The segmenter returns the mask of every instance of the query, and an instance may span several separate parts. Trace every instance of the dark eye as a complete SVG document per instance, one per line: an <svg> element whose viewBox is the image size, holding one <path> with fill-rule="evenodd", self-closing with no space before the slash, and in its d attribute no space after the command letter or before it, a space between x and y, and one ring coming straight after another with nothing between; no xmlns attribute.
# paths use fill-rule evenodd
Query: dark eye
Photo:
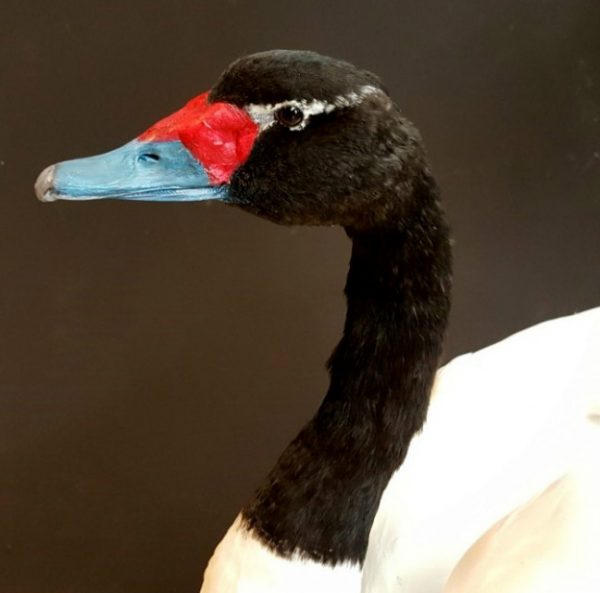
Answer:
<svg viewBox="0 0 600 593"><path fill-rule="evenodd" d="M278 109L275 113L276 120L282 125L286 127L291 128L299 125L304 119L304 114L301 109L295 106L289 105L288 106L284 106Z"/></svg>

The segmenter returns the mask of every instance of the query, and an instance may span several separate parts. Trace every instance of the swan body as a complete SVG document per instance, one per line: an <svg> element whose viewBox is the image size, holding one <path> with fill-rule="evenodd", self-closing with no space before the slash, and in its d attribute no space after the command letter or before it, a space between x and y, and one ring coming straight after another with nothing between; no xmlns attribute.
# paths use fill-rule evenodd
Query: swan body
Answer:
<svg viewBox="0 0 600 593"><path fill-rule="evenodd" d="M600 476L600 427L597 422L600 405L600 308L550 321L525 330L478 352L458 357L438 372L426 423L422 432L413 438L406 460L393 476L383 496L371 531L363 575L363 590L367 593L441 593L452 570L473 543L503 518L515 512L525 525L525 515L535 517L538 496L548 505L551 496L542 494L557 481L573 496L563 501L562 517L569 517L567 507L584 493L583 483L598 485L593 480L586 482L580 476ZM476 578L489 574L496 559L494 540L501 541L495 529L462 562L461 574L472 570L474 556L485 546L487 563ZM590 494L586 499L589 503L577 516L580 523L598 524L599 511ZM503 529L502 534L503 547L514 534L511 545L519 550L521 531ZM457 573L448 591L465 593ZM519 567L537 563L535 556L518 556ZM600 553L600 532L597 539L588 542L597 558ZM600 563L595 564L596 578L600 573ZM471 591L491 591L485 587Z"/></svg>
<svg viewBox="0 0 600 593"><path fill-rule="evenodd" d="M422 431L413 438L406 460L392 477L384 493L371 530L364 568L352 564L329 566L302 557L282 558L260 542L238 517L217 548L206 570L202 593L214 593L224 590L234 593L290 591L389 593L513 593L506 582L515 587L514 593L592 593L600 589L600 505L600 350L600 307L582 313L548 321L526 329L480 351L459 356L437 372L427 419ZM223 574L232 576L224 589Z"/></svg>
<svg viewBox="0 0 600 593"><path fill-rule="evenodd" d="M280 224L342 225L353 245L345 289L347 313L342 336L328 363L330 385L316 413L287 448L220 543L206 571L201 593L332 593L441 593L453 568L465 554L448 586L481 581L477 567L494 564L489 549L513 530L503 527L535 521L534 498L552 500L552 484L568 476L579 453L591 408L598 409L599 310L534 327L475 354L461 356L436 374L449 312L452 270L449 230L420 134L401 112L378 77L350 64L310 52L279 50L246 56L230 65L209 92L200 95L123 146L102 155L58 163L43 170L35 185L40 201L112 198L160 201L217 200ZM502 566L509 566L513 555L507 554Z"/></svg>

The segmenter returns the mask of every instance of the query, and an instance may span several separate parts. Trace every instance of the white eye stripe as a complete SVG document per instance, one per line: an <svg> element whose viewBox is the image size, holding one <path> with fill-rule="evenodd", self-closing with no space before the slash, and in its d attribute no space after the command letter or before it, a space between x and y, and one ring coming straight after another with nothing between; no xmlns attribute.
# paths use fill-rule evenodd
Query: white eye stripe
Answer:
<svg viewBox="0 0 600 593"><path fill-rule="evenodd" d="M246 111L259 127L261 132L271 126L275 123L275 112L281 108L286 107L295 107L301 110L304 115L304 119L296 126L288 128L294 131L303 130L309 122L310 116L319 115L325 113L330 113L336 109L350 107L358 105L366 97L381 90L371 85L365 85L356 92L352 92L346 95L341 95L337 97L331 102L313 99L314 100L290 100L284 101L274 104L250 104L246 106Z"/></svg>

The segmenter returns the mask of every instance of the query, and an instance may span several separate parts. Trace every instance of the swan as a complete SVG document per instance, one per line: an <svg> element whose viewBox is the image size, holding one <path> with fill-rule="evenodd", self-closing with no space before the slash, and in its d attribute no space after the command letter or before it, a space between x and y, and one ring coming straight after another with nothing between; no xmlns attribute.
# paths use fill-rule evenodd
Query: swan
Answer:
<svg viewBox="0 0 600 593"><path fill-rule="evenodd" d="M450 306L451 252L448 227L419 132L397 107L377 76L348 63L307 51L275 50L242 57L229 66L209 92L203 93L120 148L98 156L61 162L41 171L34 189L42 202L110 198L159 201L218 200L280 224L342 225L353 245L346 284L347 314L342 336L329 361L330 386L316 414L283 453L265 481L242 510L218 546L205 571L201 593L354 592L434 593L480 579L471 558L485 558L499 523L528 506L568 475L583 448L583 427L593 432L592 411L599 401L597 368L600 309L538 325L477 353L464 355L437 371Z"/></svg>

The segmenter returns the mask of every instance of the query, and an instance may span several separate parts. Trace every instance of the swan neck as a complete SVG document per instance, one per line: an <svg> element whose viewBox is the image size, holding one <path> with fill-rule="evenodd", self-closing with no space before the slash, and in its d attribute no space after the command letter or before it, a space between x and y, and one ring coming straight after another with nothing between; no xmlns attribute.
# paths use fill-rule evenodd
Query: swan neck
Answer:
<svg viewBox="0 0 600 593"><path fill-rule="evenodd" d="M328 363L331 381L328 391L317 413L284 452L263 486L242 512L244 523L273 551L285 557L301 554L312 560L332 565L347 563L362 564L366 553L369 532L382 494L392 474L404 460L411 439L425 421L431 387L438 364L448 315L451 278L451 259L447 225L434 186L430 185L415 195L416 207L409 220L367 229L346 229L352 241L352 253L346 285L347 313L342 337Z"/></svg>

